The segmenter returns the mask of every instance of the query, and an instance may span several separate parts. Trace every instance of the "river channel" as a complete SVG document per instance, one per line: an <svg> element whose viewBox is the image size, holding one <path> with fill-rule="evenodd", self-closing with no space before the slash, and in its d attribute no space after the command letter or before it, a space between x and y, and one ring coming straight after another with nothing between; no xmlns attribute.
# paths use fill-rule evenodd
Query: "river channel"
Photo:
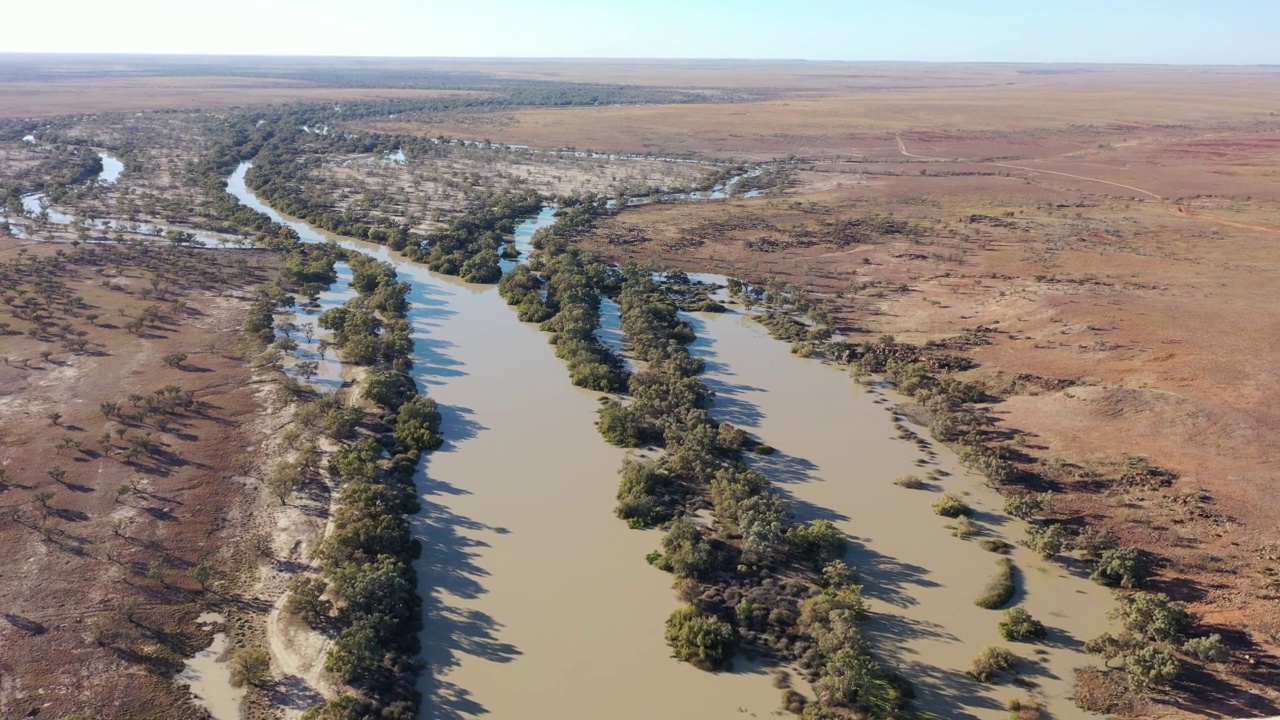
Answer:
<svg viewBox="0 0 1280 720"><path fill-rule="evenodd" d="M598 394L574 388L543 333L517 319L492 286L469 285L407 261L381 246L329 235L265 206L244 184L245 162L228 180L228 190L243 203L293 228L307 242L332 242L392 263L411 288L409 317L415 334L414 378L441 406L446 445L427 459L417 481L424 506L413 527L424 548L418 568L424 605L424 718L440 719L490 717L496 720L532 718L703 719L781 716L779 694L764 671L741 661L735 673L708 674L673 660L663 638L664 619L677 605L669 576L646 565L644 555L659 544L660 532L631 530L613 516L618 467L625 452L606 445L594 428ZM1007 699L1040 697L1055 718L1084 717L1067 699L1074 666L1088 663L1081 642L1107 628L1108 593L1087 580L1016 549L1022 580L1019 599L1052 630L1047 642L1035 645L1001 643L995 629L1001 613L977 608L972 601L994 570L996 556L953 536L928 507L941 489L965 493L986 533L1018 541L1023 529L998 511L999 498L959 468L951 451L937 446L938 464L952 474L928 491L896 488L892 478L920 470L915 445L896 439L886 391L863 389L837 368L794 357L741 312L693 315L699 339L692 350L708 360L707 382L717 394L716 415L756 433L779 452L754 462L795 501L800 518L829 518L853 539L850 557L876 613L869 629L890 659L917 687L920 707L946 718L1004 718ZM987 644L1007 644L1024 658L1020 670L1035 687L981 686L962 673ZM619 345L615 306L607 304L604 332L610 345ZM546 211L516 231L522 239L555 219Z"/></svg>

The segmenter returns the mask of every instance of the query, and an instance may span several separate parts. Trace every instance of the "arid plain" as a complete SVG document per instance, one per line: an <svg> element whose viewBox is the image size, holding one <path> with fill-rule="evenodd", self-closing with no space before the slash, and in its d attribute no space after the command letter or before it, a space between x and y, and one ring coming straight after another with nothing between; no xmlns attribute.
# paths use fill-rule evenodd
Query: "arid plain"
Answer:
<svg viewBox="0 0 1280 720"><path fill-rule="evenodd" d="M150 70L127 58L105 70L71 59L64 64L12 63L0 77L1 116L17 121L90 113L88 136L122 143L154 170L144 191L200 198L201 189L181 180L182 168L213 142L198 128L222 113L270 105L489 96L486 80L641 87L687 101L559 107L451 106L363 116L346 124L351 132L447 137L550 150L562 149L768 166L776 182L756 196L701 202L654 202L604 217L574 242L610 261L641 261L764 284L774 277L808 291L850 343L893 341L939 349L972 361L957 377L984 390L981 407L1016 463L1054 494L1053 519L1103 529L1144 554L1153 589L1188 603L1204 631L1220 633L1232 649L1231 661L1201 666L1140 711L1150 717L1245 717L1280 711L1280 501L1280 453L1272 439L1280 430L1280 309L1280 72L1272 68L601 61L293 61L257 66L193 62ZM186 347L199 373L153 360L145 373L152 386L175 382L209 400L210 413L177 417L197 437L181 455L219 484L190 489L182 472L96 499L98 512L137 517L134 539L103 523L81 543L168 544L185 568L209 559L226 576L239 571L228 538L220 555L192 539L264 524L230 512L250 494L231 479L239 453L218 453L218 443L244 440L271 405L247 385L251 372L225 333L241 324L249 293L273 268L256 260L240 286L221 292L171 279L170 302L215 302L218 311L172 335L127 334L89 320L84 335L112 357L145 342L152 355ZM316 167L309 178L346 211L377 190L389 215L427 232L487 196L495 175L558 195L584 188L611 196L631 186L692 184L698 173L674 163L581 158L565 162L447 158L431 169L366 168L355 154ZM86 427L97 403L129 395L126 371L92 372L46 359L3 369L4 407L45 403L71 388L87 410L64 419ZM101 614L131 634L155 634L195 611L193 578L159 574L114 580L159 598L135 619L100 597ZM2 527L40 548L66 540L59 517L81 513L76 489L99 458L77 449L65 492ZM46 673L40 642L38 570L26 552L3 572L25 589L7 619ZM67 278L90 301L124 318L144 311L134 291L92 286L87 272ZM43 405L29 414L42 428L7 435L0 446L8 463L30 458L50 421ZM145 113L163 128L164 147L134 148L126 113ZM57 586L71 604L89 602L73 580L89 562L69 554L53 572L73 579ZM5 356L34 358L40 337L4 337ZM110 217L123 200L107 191L82 200L96 217ZM482 79L415 86L402 79L429 71ZM146 265L120 267L121 288L163 273ZM1 256L18 274L31 259L8 237ZM3 156L13 177L26 171L21 141ZM85 655L116 663L83 628ZM900 397L904 418L927 418L927 411ZM158 652L157 663L172 663L186 639ZM194 523L184 519L208 503L214 513Z"/></svg>

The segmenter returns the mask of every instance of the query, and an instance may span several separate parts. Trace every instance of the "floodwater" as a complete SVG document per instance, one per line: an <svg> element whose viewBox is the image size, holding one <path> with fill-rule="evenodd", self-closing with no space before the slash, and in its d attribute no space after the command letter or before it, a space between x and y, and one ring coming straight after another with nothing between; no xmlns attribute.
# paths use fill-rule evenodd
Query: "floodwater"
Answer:
<svg viewBox="0 0 1280 720"><path fill-rule="evenodd" d="M418 567L425 610L423 717L433 719L557 717L622 719L763 717L778 713L779 697L763 670L742 665L736 674L706 674L673 660L662 638L664 619L677 604L667 575L648 567L642 557L658 545L660 533L629 530L611 514L622 452L605 444L593 428L597 395L572 388L545 335L518 320L492 287L469 285L391 256L385 247L325 235L267 208L243 186L244 164L227 182L232 195L294 228L306 242L331 240L393 263L411 285L416 381L441 404L446 445L427 459L419 484L424 509L412 522L424 549ZM1020 540L1023 528L1000 513L1001 499L960 468L950 450L937 446L938 459L922 469L915 444L897 439L885 402L896 398L858 386L840 369L789 355L789 348L740 313L692 315L699 338L692 350L708 361L707 383L717 393L716 416L755 433L779 452L752 461L795 501L800 519L829 518L853 539L850 555L875 613L867 628L890 661L917 685L920 706L947 718L1004 718L1008 699L1040 697L1055 718L1085 717L1067 700L1074 667L1091 661L1081 651L1083 641L1107 629L1108 591L1018 547L1012 555L1021 570L1019 601L1051 629L1048 640L1033 645L1001 642L995 628L1001 614L972 604L996 567L996 556L953 536L929 506L942 490L965 493L985 534ZM1025 659L1019 670L1035 687L981 686L963 673L987 644L1007 645ZM952 473L925 492L893 486L893 478L937 467ZM601 338L619 348L615 306L605 302Z"/></svg>
<svg viewBox="0 0 1280 720"><path fill-rule="evenodd" d="M532 240L533 235L540 229L553 225L556 221L555 214L558 208L555 204L550 204L543 207L536 216L517 225L513 234L514 245L519 254L515 260L500 259L499 264L504 274L518 265L528 262L530 255L533 251Z"/></svg>
<svg viewBox="0 0 1280 720"><path fill-rule="evenodd" d="M706 384L716 393L715 417L742 427L777 449L773 456L753 458L752 463L794 501L799 519L829 519L852 539L849 559L865 589L873 615L867 630L918 691L917 706L946 718L1005 718L1008 699L1037 697L1057 720L1088 716L1069 701L1074 667L1094 663L1082 650L1084 641L1110 629L1105 615L1111 604L1109 591L1019 546L1011 556L1021 571L1016 599L1051 630L1046 640L1033 644L1003 642L995 629L1002 612L978 608L973 601L995 570L997 556L978 547L976 539L957 539L929 506L943 492L965 493L985 536L1001 537L1014 544L1024 537L1024 523L1004 516L1000 497L962 469L949 449L934 443L937 461L920 468L914 461L925 456L911 442L897 439L889 406L902 398L855 384L841 368L790 355L788 344L769 338L766 329L740 312L690 314L698 339L691 350L707 362ZM1004 645L1025 659L1017 670L1037 687L1026 689L978 684L963 673L985 645ZM910 490L893 485L893 479L905 474L923 475L935 467L952 473L924 490ZM926 428L913 428L919 435L927 437Z"/></svg>
<svg viewBox="0 0 1280 720"><path fill-rule="evenodd" d="M395 263L402 280L412 283L410 319L415 330L414 379L441 404L446 445L427 459L417 480L424 508L412 523L424 550L417 564L424 603L423 659L430 665L422 680L424 718L446 720L485 716L494 720L540 716L592 719L605 715L617 719L766 717L777 711L780 695L763 671L742 665L738 673L709 674L673 660L663 639L664 620L678 605L668 575L648 566L643 556L658 545L660 534L630 530L613 516L618 469L624 452L606 445L594 428L597 395L572 387L547 338L532 325L520 323L493 286L469 285L391 256L385 247L339 238L340 244ZM274 213L244 187L245 164L228 180L228 190L246 204L292 226L305 241L318 242L331 239L306 224Z"/></svg>
<svg viewBox="0 0 1280 720"><path fill-rule="evenodd" d="M123 172L125 167L123 162L106 152L98 152L104 166L95 182L106 185L114 184ZM47 202L43 193L33 193L21 197L21 199L25 212L33 216L37 215L43 210L47 208ZM74 220L73 216L48 208L48 218L51 223L62 225L70 224Z"/></svg>
<svg viewBox="0 0 1280 720"><path fill-rule="evenodd" d="M246 689L231 687L231 671L222 657L227 648L228 641L225 632L219 632L214 635L211 645L185 662L184 669L178 676L178 680L189 685L196 703L208 711L213 720L240 720L239 708ZM197 618L198 623L225 623L225 617L215 613L206 613Z"/></svg>
<svg viewBox="0 0 1280 720"><path fill-rule="evenodd" d="M74 216L49 207L45 193L31 193L21 197L24 213L31 217L37 217L42 211L47 210L47 221L54 225L69 225L77 220ZM92 220L87 226L102 232L125 231L158 237L163 236L168 227L149 223L103 220ZM126 167L123 162L106 152L98 152L104 166L95 182L104 185L116 184ZM238 238L228 237L206 232L197 231L193 233L196 241L200 244L219 247L236 247L242 243ZM25 239L29 234L19 225L13 225L11 229L15 237ZM0 220L7 220L4 216L0 214Z"/></svg>
<svg viewBox="0 0 1280 720"><path fill-rule="evenodd" d="M123 162L116 158L105 152L98 152L103 164L103 169L100 173L98 180L99 183L108 185L116 182L125 169Z"/></svg>
<svg viewBox="0 0 1280 720"><path fill-rule="evenodd" d="M320 293L315 306L304 306L305 300L299 298L291 313L282 313L277 316L277 337L282 336L278 326L281 320L292 322L298 329L290 334L299 347L291 354L292 360L285 367L286 373L301 380L321 392L332 392L344 386L344 366L339 357L337 347L330 347L321 355L319 344L323 341L333 345L333 332L318 326L319 317L327 310L339 307L358 294L349 284L354 274L351 268L345 261L336 261L335 268L337 279L331 286ZM298 371L298 362L309 361L317 363L315 374L309 378L302 378ZM308 340L308 327L311 335Z"/></svg>

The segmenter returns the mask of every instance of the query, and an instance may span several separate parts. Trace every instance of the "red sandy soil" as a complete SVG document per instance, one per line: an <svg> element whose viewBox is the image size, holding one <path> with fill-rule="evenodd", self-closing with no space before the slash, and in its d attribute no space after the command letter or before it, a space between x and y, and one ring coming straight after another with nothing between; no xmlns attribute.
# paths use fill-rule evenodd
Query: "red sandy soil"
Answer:
<svg viewBox="0 0 1280 720"><path fill-rule="evenodd" d="M92 259L64 244L25 244L31 256L65 252L70 259L56 274L84 304L72 309L55 309L50 323L72 323L71 334L89 342L83 353L66 351L49 335L27 336L29 322L10 317L9 335L0 339L8 363L0 367L0 404L8 426L0 442L0 464L6 469L0 491L0 542L7 550L0 564L0 675L0 717L64 718L88 710L96 717L141 718L204 717L172 679L183 659L206 645L209 638L193 621L199 613L228 601L220 592L240 568L234 552L249 518L240 501L251 495L235 477L234 460L256 441L241 426L263 409L246 362L240 358L240 328L250 290L272 272L272 256L244 252L248 266L234 268L230 251L189 250L143 262L109 246ZM133 393L145 396L170 384L192 393L195 406L145 416L127 398ZM159 268L170 272L181 262L192 263L191 282L162 284L164 298L141 297ZM153 303L165 307L165 316L134 334L122 327ZM129 437L150 432L154 450L129 461L124 455ZM207 593L188 574L190 567L209 561L217 576ZM6 279L2 293L11 298L18 287L32 291L35 278L21 272ZM18 258L19 241L0 239L0 262ZM126 428L104 454L99 437L117 427ZM181 367L169 367L161 358L172 351L189 354ZM98 406L103 401L119 402L122 414L106 418ZM36 495L53 492L43 508ZM66 472L59 480L49 474L57 467ZM64 437L80 445L58 447ZM186 310L175 308L174 300L186 300ZM89 312L101 315L93 324L85 317Z"/></svg>

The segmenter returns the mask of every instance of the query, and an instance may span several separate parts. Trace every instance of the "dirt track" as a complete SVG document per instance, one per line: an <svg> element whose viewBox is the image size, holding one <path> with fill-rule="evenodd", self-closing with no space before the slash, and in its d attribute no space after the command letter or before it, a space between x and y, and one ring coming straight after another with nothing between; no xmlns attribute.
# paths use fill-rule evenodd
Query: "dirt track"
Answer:
<svg viewBox="0 0 1280 720"><path fill-rule="evenodd" d="M986 164L998 167L1065 177L1113 186L1137 192L1164 203L1167 210L1174 215L1183 218L1200 220L1237 228L1263 232L1280 234L1280 228L1231 221L1187 210L1181 203L1169 201L1157 193L1136 186L1119 183L1099 178L998 162L987 162ZM901 131L895 137L900 153L909 158L948 163L977 163L982 161L919 155L908 152Z"/></svg>

